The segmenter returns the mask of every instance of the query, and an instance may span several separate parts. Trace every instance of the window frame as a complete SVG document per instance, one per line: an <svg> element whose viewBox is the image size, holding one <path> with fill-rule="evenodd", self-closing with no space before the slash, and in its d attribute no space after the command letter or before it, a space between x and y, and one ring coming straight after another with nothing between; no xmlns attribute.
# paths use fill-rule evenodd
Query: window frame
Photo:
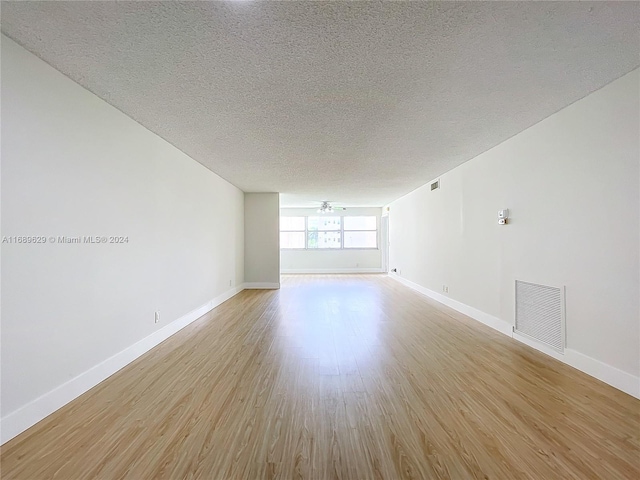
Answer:
<svg viewBox="0 0 640 480"><path fill-rule="evenodd" d="M344 215L341 221L341 249L348 250L379 250L379 225L378 216L370 215L359 215L365 217L374 217L376 225L375 230L367 229L344 229ZM376 247L344 247L344 231L349 232L375 232L375 237ZM358 216L352 215L348 215L348 217L356 217Z"/></svg>
<svg viewBox="0 0 640 480"><path fill-rule="evenodd" d="M304 247L297 247L299 248L294 247L280 248L287 250L307 250L307 216L296 215L294 216L290 216L290 218L304 218L304 230L282 230L282 228L279 228L279 235L283 233L302 233L304 236Z"/></svg>
<svg viewBox="0 0 640 480"><path fill-rule="evenodd" d="M340 228L331 230L309 230L309 217L313 217L322 218L322 215L306 215L305 218L305 250L310 250L314 251L319 250L334 251L343 249L343 221L342 216L336 215L324 215L324 217L335 217L340 218ZM309 247L308 243L309 237L309 232L322 233L340 233L340 247L334 248Z"/></svg>
<svg viewBox="0 0 640 480"><path fill-rule="evenodd" d="M279 233L286 232L291 232L304 233L305 244L304 248L298 248L280 247L281 250L300 251L327 251L380 250L379 233L380 235L380 222L378 215L325 215L328 217L340 217L340 229L330 230L313 230L313 232L323 233L327 232L331 233L340 232L340 248L310 248L308 244L309 227L308 218L321 215L290 215L290 217L303 217L305 220L305 230L280 230ZM375 232L376 243L376 247L344 247L344 236L345 232ZM344 218L347 217L374 217L376 220L376 226L375 230L359 229L349 229L345 230L344 225Z"/></svg>

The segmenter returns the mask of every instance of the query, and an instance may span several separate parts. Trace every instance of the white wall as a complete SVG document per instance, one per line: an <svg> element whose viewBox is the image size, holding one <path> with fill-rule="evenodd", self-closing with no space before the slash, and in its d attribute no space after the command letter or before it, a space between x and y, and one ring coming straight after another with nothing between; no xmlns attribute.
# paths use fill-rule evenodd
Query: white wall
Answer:
<svg viewBox="0 0 640 480"><path fill-rule="evenodd" d="M597 362L637 378L640 372L639 158L639 90L640 74L636 70L481 155L440 177L441 189L432 192L427 185L392 203L390 211L391 235L390 268L399 268L401 277L442 295L442 284L448 285L450 298L502 320L510 325L514 323L514 283L516 279L557 286L566 285L567 348ZM498 226L497 209L510 208L511 216L508 225Z"/></svg>
<svg viewBox="0 0 640 480"><path fill-rule="evenodd" d="M2 236L127 236L126 244L2 244L2 419L3 441L56 408L85 389L114 365L100 363L135 344L137 353L151 344L137 344L142 338L157 340L173 329L167 325L192 311L206 312L214 301L237 292L243 282L243 193L154 134L3 36L2 41ZM74 395L60 386L74 384ZM160 310L160 323L154 323L154 311ZM100 372L82 376L98 365ZM55 389L56 400L48 395Z"/></svg>
<svg viewBox="0 0 640 480"><path fill-rule="evenodd" d="M281 265L282 273L331 273L364 272L381 272L381 249L376 249L308 250L281 249ZM376 216L378 228L378 245L380 245L380 220L382 208L349 207L344 211L336 211L332 214L322 214L326 216ZM281 208L281 216L318 216L317 209L303 208Z"/></svg>
<svg viewBox="0 0 640 480"><path fill-rule="evenodd" d="M245 217L245 245L244 249L245 261L245 279L247 288L279 288L280 280L279 220L279 193L245 193L244 207Z"/></svg>

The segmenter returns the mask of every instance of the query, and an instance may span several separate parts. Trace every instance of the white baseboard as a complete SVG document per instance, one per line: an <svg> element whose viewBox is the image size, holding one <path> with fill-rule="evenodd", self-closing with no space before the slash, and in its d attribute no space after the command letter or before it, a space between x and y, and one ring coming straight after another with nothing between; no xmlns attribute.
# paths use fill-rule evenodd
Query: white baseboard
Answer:
<svg viewBox="0 0 640 480"><path fill-rule="evenodd" d="M382 269L378 267L374 268L362 268L358 267L356 268L327 268L297 269L285 269L281 270L281 274L337 274L360 273L382 273Z"/></svg>
<svg viewBox="0 0 640 480"><path fill-rule="evenodd" d="M566 348L565 353L566 363L577 369L606 383L636 398L640 399L640 378L628 373L574 350Z"/></svg>
<svg viewBox="0 0 640 480"><path fill-rule="evenodd" d="M529 346L537 350L562 362L567 363L566 355L566 348L564 354L528 336L524 335L512 330L511 336L516 340Z"/></svg>
<svg viewBox="0 0 640 480"><path fill-rule="evenodd" d="M389 277L428 297L429 297L484 324L506 335L511 336L512 329L510 324L498 318L436 292L408 280L395 274L389 274Z"/></svg>
<svg viewBox="0 0 640 480"><path fill-rule="evenodd" d="M279 289L280 287L280 283L276 282L249 282L243 284L244 289Z"/></svg>
<svg viewBox="0 0 640 480"><path fill-rule="evenodd" d="M565 348L564 354L552 349L537 341L513 331L512 325L498 318L421 286L395 274L390 274L388 276L416 291L456 310L510 337L604 382L628 394L640 399L640 378L597 360L572 349Z"/></svg>
<svg viewBox="0 0 640 480"><path fill-rule="evenodd" d="M234 296L244 289L243 284L229 290L130 346L51 391L37 398L20 408L0 419L0 445L5 443L112 375L166 339L225 301Z"/></svg>

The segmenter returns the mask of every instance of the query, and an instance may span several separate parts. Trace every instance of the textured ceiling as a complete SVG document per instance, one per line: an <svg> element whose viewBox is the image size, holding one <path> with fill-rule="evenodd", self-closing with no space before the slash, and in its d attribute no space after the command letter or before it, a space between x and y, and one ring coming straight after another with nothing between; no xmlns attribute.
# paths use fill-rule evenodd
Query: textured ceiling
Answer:
<svg viewBox="0 0 640 480"><path fill-rule="evenodd" d="M7 2L2 2L2 31L47 62L244 191L276 191L284 193L283 205L294 206L327 199L342 205L384 205L475 156L639 66L640 7L639 3L523 2L408 3L320 2Z"/></svg>

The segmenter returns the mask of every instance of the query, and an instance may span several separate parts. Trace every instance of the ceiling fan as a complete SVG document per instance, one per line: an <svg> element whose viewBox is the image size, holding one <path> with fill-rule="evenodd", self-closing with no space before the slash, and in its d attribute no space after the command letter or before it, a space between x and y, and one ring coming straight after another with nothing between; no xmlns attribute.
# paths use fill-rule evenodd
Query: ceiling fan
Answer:
<svg viewBox="0 0 640 480"><path fill-rule="evenodd" d="M331 205L329 201L322 201L320 208L316 211L319 213L332 213L336 210L345 210L345 208L341 207L334 207Z"/></svg>

